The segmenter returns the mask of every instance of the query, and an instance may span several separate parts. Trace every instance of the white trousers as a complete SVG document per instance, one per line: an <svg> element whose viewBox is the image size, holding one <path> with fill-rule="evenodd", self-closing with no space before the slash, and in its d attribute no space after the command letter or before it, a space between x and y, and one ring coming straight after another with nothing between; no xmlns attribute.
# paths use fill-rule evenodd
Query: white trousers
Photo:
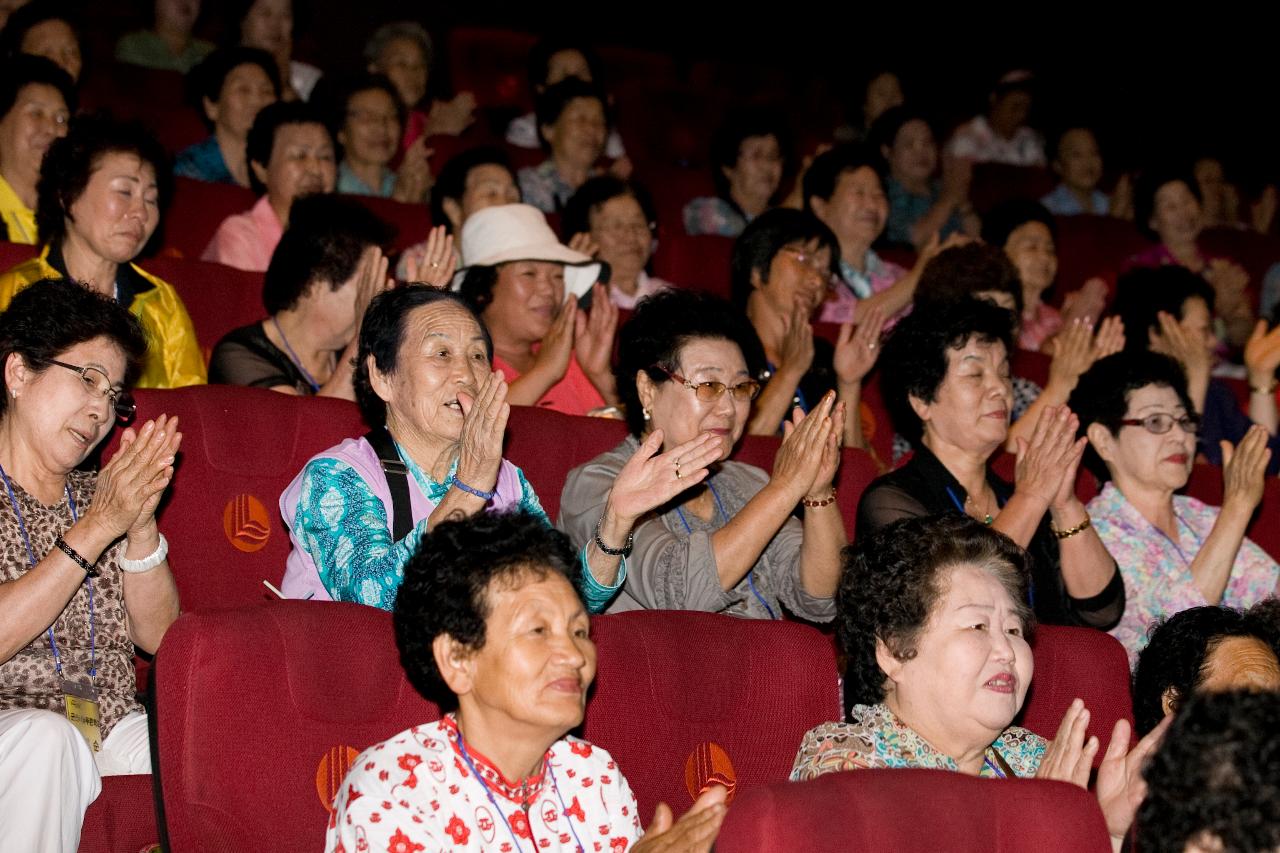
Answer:
<svg viewBox="0 0 1280 853"><path fill-rule="evenodd" d="M34 853L75 853L79 844L84 813L101 792L101 776L151 773L146 714L139 712L130 713L113 728L96 757L80 734L61 714L43 710L0 711L0 838L4 849Z"/></svg>

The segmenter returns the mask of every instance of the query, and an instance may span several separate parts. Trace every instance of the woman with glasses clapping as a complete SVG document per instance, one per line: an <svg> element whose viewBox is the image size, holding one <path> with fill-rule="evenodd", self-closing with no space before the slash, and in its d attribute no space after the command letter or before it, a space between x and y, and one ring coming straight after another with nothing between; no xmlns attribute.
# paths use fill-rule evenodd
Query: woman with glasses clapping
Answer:
<svg viewBox="0 0 1280 853"><path fill-rule="evenodd" d="M701 437L712 444L715 460L704 470L689 467L700 463L701 453L673 457L674 476L689 483L675 498L638 518L628 541L602 543L628 555L628 575L609 612L648 608L699 610L752 618L783 618L785 614L823 623L833 619L840 551L847 541L832 485L839 459L840 427L845 411L833 392L820 397L807 416L795 411L770 473L727 459L745 431L764 359L749 323L720 299L694 292L671 290L643 299L622 331L617 385L632 433L621 445L570 472L563 492L559 524L578 546L600 536L597 524L616 476L642 442L657 440L666 451ZM806 507L803 522L791 515L800 502Z"/></svg>
<svg viewBox="0 0 1280 853"><path fill-rule="evenodd" d="M1243 534L1262 497L1265 472L1271 453L1264 428L1255 424L1235 446L1222 441L1224 492L1222 508L1210 507L1189 496L1174 494L1186 485L1194 462L1199 424L1180 365L1168 356L1130 351L1099 360L1079 381L1069 405L1078 415L1080 432L1088 437L1090 449L1085 461L1109 482L1087 508L1097 533L1118 564L1125 583L1128 603L1121 621L1110 631L1124 644L1133 663L1146 644L1148 627L1154 622L1191 607L1220 604L1244 609L1276 592L1280 566Z"/></svg>

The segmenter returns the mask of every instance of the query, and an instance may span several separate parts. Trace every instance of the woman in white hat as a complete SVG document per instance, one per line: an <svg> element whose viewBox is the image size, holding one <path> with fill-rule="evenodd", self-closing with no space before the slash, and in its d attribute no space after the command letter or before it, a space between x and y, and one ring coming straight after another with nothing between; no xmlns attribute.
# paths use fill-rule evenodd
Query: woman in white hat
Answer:
<svg viewBox="0 0 1280 853"><path fill-rule="evenodd" d="M462 267L453 285L481 317L493 339L493 369L501 371L509 385L508 403L519 405L536 405L579 416L618 402L611 361L618 314L600 280L602 264L561 244L539 210L526 204L511 204L482 209L467 219L461 234ZM587 310L580 310L580 299L590 294Z"/></svg>

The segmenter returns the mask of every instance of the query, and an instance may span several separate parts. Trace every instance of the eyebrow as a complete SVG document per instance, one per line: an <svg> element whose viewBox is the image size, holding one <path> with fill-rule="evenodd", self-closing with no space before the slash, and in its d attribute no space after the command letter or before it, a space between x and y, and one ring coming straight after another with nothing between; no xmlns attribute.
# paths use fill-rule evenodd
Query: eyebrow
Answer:
<svg viewBox="0 0 1280 853"><path fill-rule="evenodd" d="M714 365L696 365L690 368L679 371L688 374L692 374L700 372L707 372L719 374L731 372L729 369ZM749 376L748 370L745 369L737 371L733 371L731 375L738 376Z"/></svg>

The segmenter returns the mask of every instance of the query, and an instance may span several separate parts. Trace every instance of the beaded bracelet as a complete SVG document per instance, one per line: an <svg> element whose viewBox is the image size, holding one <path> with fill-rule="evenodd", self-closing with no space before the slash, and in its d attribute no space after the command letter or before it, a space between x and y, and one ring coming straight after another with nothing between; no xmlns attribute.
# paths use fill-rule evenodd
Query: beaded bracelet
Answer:
<svg viewBox="0 0 1280 853"><path fill-rule="evenodd" d="M494 490L489 492L485 492L470 486L464 483L457 478L456 474L450 476L450 484L467 493L486 501L490 501L496 496L497 492L496 485Z"/></svg>
<svg viewBox="0 0 1280 853"><path fill-rule="evenodd" d="M627 539L622 548L612 548L606 545L603 541L600 534L601 530L602 517L597 522L595 527L594 542L598 549L606 555L620 557L629 557L633 548L634 538L634 529L628 533Z"/></svg>
<svg viewBox="0 0 1280 853"><path fill-rule="evenodd" d="M94 564L89 562L88 560L76 551L59 535L55 540L54 545L81 568L88 577L98 577L99 574Z"/></svg>
<svg viewBox="0 0 1280 853"><path fill-rule="evenodd" d="M1071 528L1064 530L1058 530L1050 523L1051 531L1058 540L1064 540L1073 536L1091 527L1091 518L1086 515L1086 518L1079 524Z"/></svg>
<svg viewBox="0 0 1280 853"><path fill-rule="evenodd" d="M1278 387L1280 387L1280 381L1273 379L1268 387L1260 387L1250 384L1250 389L1252 393L1267 395L1274 394Z"/></svg>
<svg viewBox="0 0 1280 853"><path fill-rule="evenodd" d="M837 491L834 485L831 489L830 495L826 498L821 500L812 500L808 498L802 499L802 505L807 508L822 508L836 501Z"/></svg>

